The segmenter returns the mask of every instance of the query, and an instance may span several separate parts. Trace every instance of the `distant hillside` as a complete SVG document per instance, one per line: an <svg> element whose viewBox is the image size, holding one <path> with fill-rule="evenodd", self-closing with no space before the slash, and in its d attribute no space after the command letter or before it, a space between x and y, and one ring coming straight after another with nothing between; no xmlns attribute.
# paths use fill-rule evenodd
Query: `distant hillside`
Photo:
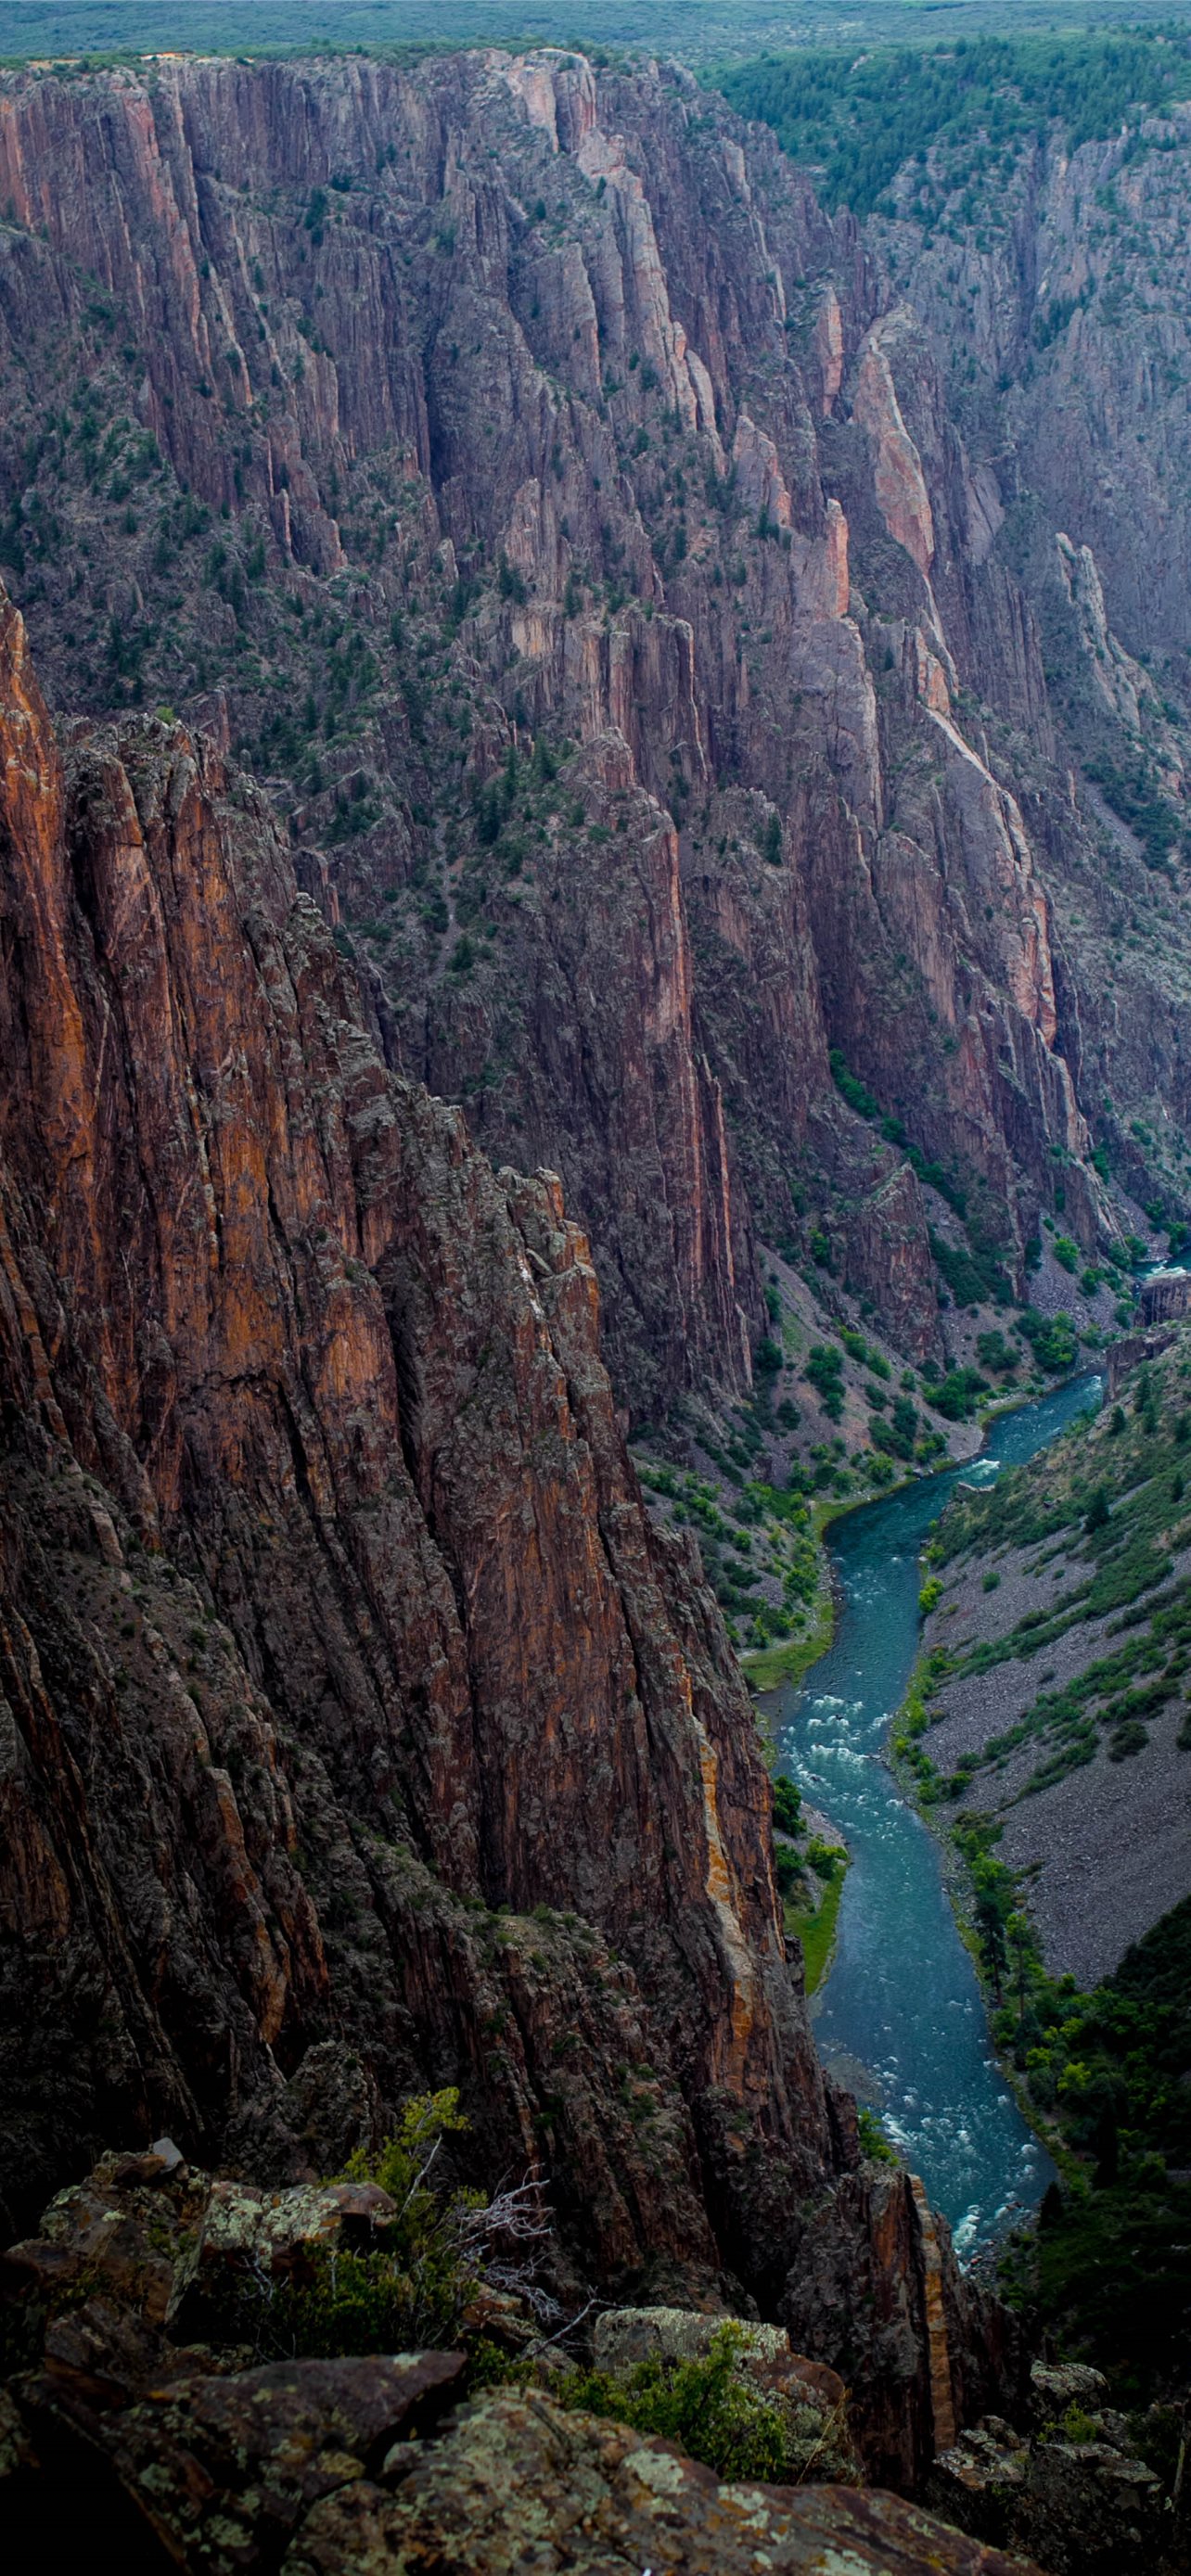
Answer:
<svg viewBox="0 0 1191 2576"><path fill-rule="evenodd" d="M846 203L861 220L876 210L893 212L884 195L901 167L938 149L954 156L948 175L952 187L994 171L999 158L1061 123L1069 148L1114 135L1145 109L1191 97L1191 42L1167 29L1098 34L965 37L929 47L892 46L865 53L839 47L774 54L716 70L716 83L743 116L769 123L792 158L816 170L821 197L833 211Z"/></svg>
<svg viewBox="0 0 1191 2576"><path fill-rule="evenodd" d="M1040 2232L1018 2245L1016 2289L1069 2354L1112 2373L1119 2396L1134 2399L1186 2380L1191 2141L1187 1967L1191 1917L1191 1521L1187 1512L1191 1435L1191 1337L1185 1325L1135 1346L1140 1365L1112 1380L1104 1411L987 1490L960 1492L943 1516L928 1554L935 1567L918 1678L894 1735L899 1758L916 1777L919 1798L962 1863L962 1898L993 2014L993 2034L1062 2170L1064 2191L1047 2199Z"/></svg>
<svg viewBox="0 0 1191 2576"><path fill-rule="evenodd" d="M840 13L825 0L810 0L795 13L768 0L285 0L129 0L9 0L0 9L0 58L22 59L166 50L236 53L437 44L449 47L504 43L606 46L672 57L691 64L732 61L770 47L839 43ZM866 0L846 15L847 45L896 44L916 31L915 16L902 0ZM1002 31L1006 13L982 0L956 0L947 10L948 38ZM1015 0L1015 34L1051 30L1066 14L1050 0ZM1083 28L1112 26L1118 10L1093 0L1078 13ZM1156 0L1130 12L1134 24L1168 25L1170 11Z"/></svg>

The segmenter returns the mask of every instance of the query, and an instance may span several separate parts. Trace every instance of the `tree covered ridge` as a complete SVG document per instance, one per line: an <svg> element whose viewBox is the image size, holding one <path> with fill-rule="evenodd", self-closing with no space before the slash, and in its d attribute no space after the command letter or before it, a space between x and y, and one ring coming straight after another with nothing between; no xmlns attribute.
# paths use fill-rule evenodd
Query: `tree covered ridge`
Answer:
<svg viewBox="0 0 1191 2576"><path fill-rule="evenodd" d="M991 159L1062 123L1069 148L1113 134L1134 114L1191 97L1191 44L1186 29L1071 36L973 37L928 47L888 46L862 51L837 47L763 55L717 71L717 85L740 114L770 124L791 157L817 171L819 194L832 212L846 203L861 220L879 208L890 183L902 165L940 145L971 145Z"/></svg>

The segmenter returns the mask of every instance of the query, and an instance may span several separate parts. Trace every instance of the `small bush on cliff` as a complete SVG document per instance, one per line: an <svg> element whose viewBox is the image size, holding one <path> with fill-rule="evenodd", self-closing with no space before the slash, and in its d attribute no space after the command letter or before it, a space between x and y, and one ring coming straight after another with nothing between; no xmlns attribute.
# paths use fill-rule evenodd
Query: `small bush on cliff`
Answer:
<svg viewBox="0 0 1191 2576"><path fill-rule="evenodd" d="M841 1049L833 1048L829 1051L830 1071L837 1087L848 1106L857 1114L868 1121L879 1117L879 1104L862 1080L851 1072Z"/></svg>
<svg viewBox="0 0 1191 2576"><path fill-rule="evenodd" d="M958 1421L971 1419L978 1395L988 1391L986 1380L974 1369L957 1367L950 1370L945 1377L931 1383L928 1389L929 1400L933 1409L947 1420Z"/></svg>
<svg viewBox="0 0 1191 2576"><path fill-rule="evenodd" d="M868 2160L896 2165L899 2160L885 2133L875 2112L862 2104L857 2111L858 2134L863 2154Z"/></svg>
<svg viewBox="0 0 1191 2576"><path fill-rule="evenodd" d="M843 1362L841 1353L832 1345L817 1343L811 1347L804 1373L807 1379L814 1387L824 1410L832 1421L837 1420L842 1416L844 1397L842 1376Z"/></svg>
<svg viewBox="0 0 1191 2576"><path fill-rule="evenodd" d="M745 2343L743 2329L729 2321L716 2334L705 2356L672 2364L654 2356L637 2365L622 2378L594 2370L571 2379L560 2392L569 2406L668 2440L724 2478L793 2483L804 2473L809 2460L806 2434L796 2417L810 2410L793 2408L757 2385L738 2366Z"/></svg>
<svg viewBox="0 0 1191 2576"><path fill-rule="evenodd" d="M233 2274L204 2300L203 2331L210 2340L250 2344L259 2358L328 2357L450 2345L458 2337L466 2309L483 2277L520 2290L531 2281L533 2240L545 2234L545 2220L532 2185L512 2190L493 2203L480 2191L452 2184L438 2166L444 2139L468 2129L455 2087L408 2101L399 2126L374 2155L360 2149L349 2159L342 2180L377 2183L394 2203L394 2216L376 2222L375 2245L363 2251L313 2246L293 2274L279 2281L256 2269ZM517 2274L493 2256L513 2242L531 2257Z"/></svg>
<svg viewBox="0 0 1191 2576"><path fill-rule="evenodd" d="M1061 1312L1048 1321L1032 1308L1024 1309L1018 1320L1018 1329L1031 1346L1033 1357L1037 1366L1051 1374L1062 1374L1074 1367L1078 1354L1078 1343L1070 1317Z"/></svg>
<svg viewBox="0 0 1191 2576"><path fill-rule="evenodd" d="M804 1877L802 1866L796 1854L787 1843L775 1846L774 1861L774 1878L780 1894L785 1900L803 1889Z"/></svg>

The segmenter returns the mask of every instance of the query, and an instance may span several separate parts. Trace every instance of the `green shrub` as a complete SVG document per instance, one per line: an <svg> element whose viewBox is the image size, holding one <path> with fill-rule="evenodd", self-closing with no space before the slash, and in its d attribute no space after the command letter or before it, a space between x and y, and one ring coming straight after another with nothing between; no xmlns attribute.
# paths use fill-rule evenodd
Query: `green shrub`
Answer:
<svg viewBox="0 0 1191 2576"><path fill-rule="evenodd" d="M360 2149L348 2160L343 2179L376 2182L395 2202L396 2216L376 2229L376 2248L363 2252L313 2246L295 2274L280 2282L252 2272L230 2273L219 2289L204 2296L202 2327L211 2340L250 2344L259 2358L328 2357L450 2345L481 2276L479 2223L486 2205L482 2193L438 2183L434 2169L443 2138L467 2129L455 2087L409 2101L398 2129L373 2156Z"/></svg>
<svg viewBox="0 0 1191 2576"><path fill-rule="evenodd" d="M944 1378L931 1385L927 1391L929 1401L934 1410L948 1420L961 1421L971 1418L978 1395L987 1392L987 1383L976 1370L968 1368L952 1368Z"/></svg>
<svg viewBox="0 0 1191 2576"><path fill-rule="evenodd" d="M847 1853L841 1847L825 1845L821 1839L813 1838L808 1844L806 1854L807 1863L817 1876L829 1880L833 1879L847 1864Z"/></svg>
<svg viewBox="0 0 1191 2576"><path fill-rule="evenodd" d="M671 2442L724 2479L788 2483L802 2474L807 2446L796 2438L790 2409L736 2368L747 2340L741 2326L729 2321L717 2331L705 2356L673 2363L652 2355L621 2378L593 2370L563 2381L559 2391L566 2406L614 2420Z"/></svg>
<svg viewBox="0 0 1191 2576"><path fill-rule="evenodd" d="M897 2165L899 2160L884 2131L875 2113L864 2105L858 2105L857 2121L860 2144L864 2155L870 2160Z"/></svg>
<svg viewBox="0 0 1191 2576"><path fill-rule="evenodd" d="M788 1844L780 1843L774 1846L774 1877L779 1893L784 1899L790 1896L803 1884L803 1870L797 1855Z"/></svg>
<svg viewBox="0 0 1191 2576"><path fill-rule="evenodd" d="M840 1048L832 1048L829 1052L829 1067L837 1088L848 1105L859 1115L867 1120L877 1119L880 1105L861 1080L850 1072Z"/></svg>
<svg viewBox="0 0 1191 2576"><path fill-rule="evenodd" d="M952 1245L930 1228L929 1240L932 1256L957 1307L966 1308L985 1302L1007 1303L1011 1293L1008 1277L993 1252L982 1247L965 1248Z"/></svg>
<svg viewBox="0 0 1191 2576"><path fill-rule="evenodd" d="M1032 1346L1033 1355L1037 1365L1048 1373L1061 1374L1074 1367L1078 1354L1078 1341L1070 1317L1061 1312L1048 1322L1034 1309L1026 1308L1019 1317L1019 1329Z"/></svg>
<svg viewBox="0 0 1191 2576"><path fill-rule="evenodd" d="M843 1410L842 1357L840 1351L832 1345L817 1343L811 1347L805 1369L805 1376L814 1387L830 1420L839 1421Z"/></svg>
<svg viewBox="0 0 1191 2576"><path fill-rule="evenodd" d="M1011 1375L1018 1365L1018 1354L999 1330L989 1330L978 1334L976 1345L977 1355L981 1368L997 1375Z"/></svg>
<svg viewBox="0 0 1191 2576"><path fill-rule="evenodd" d="M779 1830L792 1835L799 1833L802 1828L802 1795L796 1784L784 1775L773 1781L773 1822Z"/></svg>
<svg viewBox="0 0 1191 2576"><path fill-rule="evenodd" d="M903 1396L895 1400L891 1417L887 1420L875 1418L870 1421L869 1432L874 1448L907 1463L913 1458L918 1419L915 1407Z"/></svg>

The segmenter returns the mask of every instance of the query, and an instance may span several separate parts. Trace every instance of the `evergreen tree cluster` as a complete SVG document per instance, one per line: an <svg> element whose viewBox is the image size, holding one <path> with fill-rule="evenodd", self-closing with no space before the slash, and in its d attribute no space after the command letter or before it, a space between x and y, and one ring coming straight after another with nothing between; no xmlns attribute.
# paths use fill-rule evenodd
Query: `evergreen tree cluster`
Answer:
<svg viewBox="0 0 1191 2576"><path fill-rule="evenodd" d="M889 46L858 52L838 47L762 53L756 60L720 68L716 84L743 116L770 124L791 157L820 173L819 192L832 212L846 203L860 219L887 208L886 193L898 170L939 146L968 147L970 166L962 176L991 176L998 157L1014 160L1019 146L1061 124L1069 148L1116 133L1132 116L1191 96L1191 49L1185 32L1174 30L1009 38L987 35L927 47Z"/></svg>

